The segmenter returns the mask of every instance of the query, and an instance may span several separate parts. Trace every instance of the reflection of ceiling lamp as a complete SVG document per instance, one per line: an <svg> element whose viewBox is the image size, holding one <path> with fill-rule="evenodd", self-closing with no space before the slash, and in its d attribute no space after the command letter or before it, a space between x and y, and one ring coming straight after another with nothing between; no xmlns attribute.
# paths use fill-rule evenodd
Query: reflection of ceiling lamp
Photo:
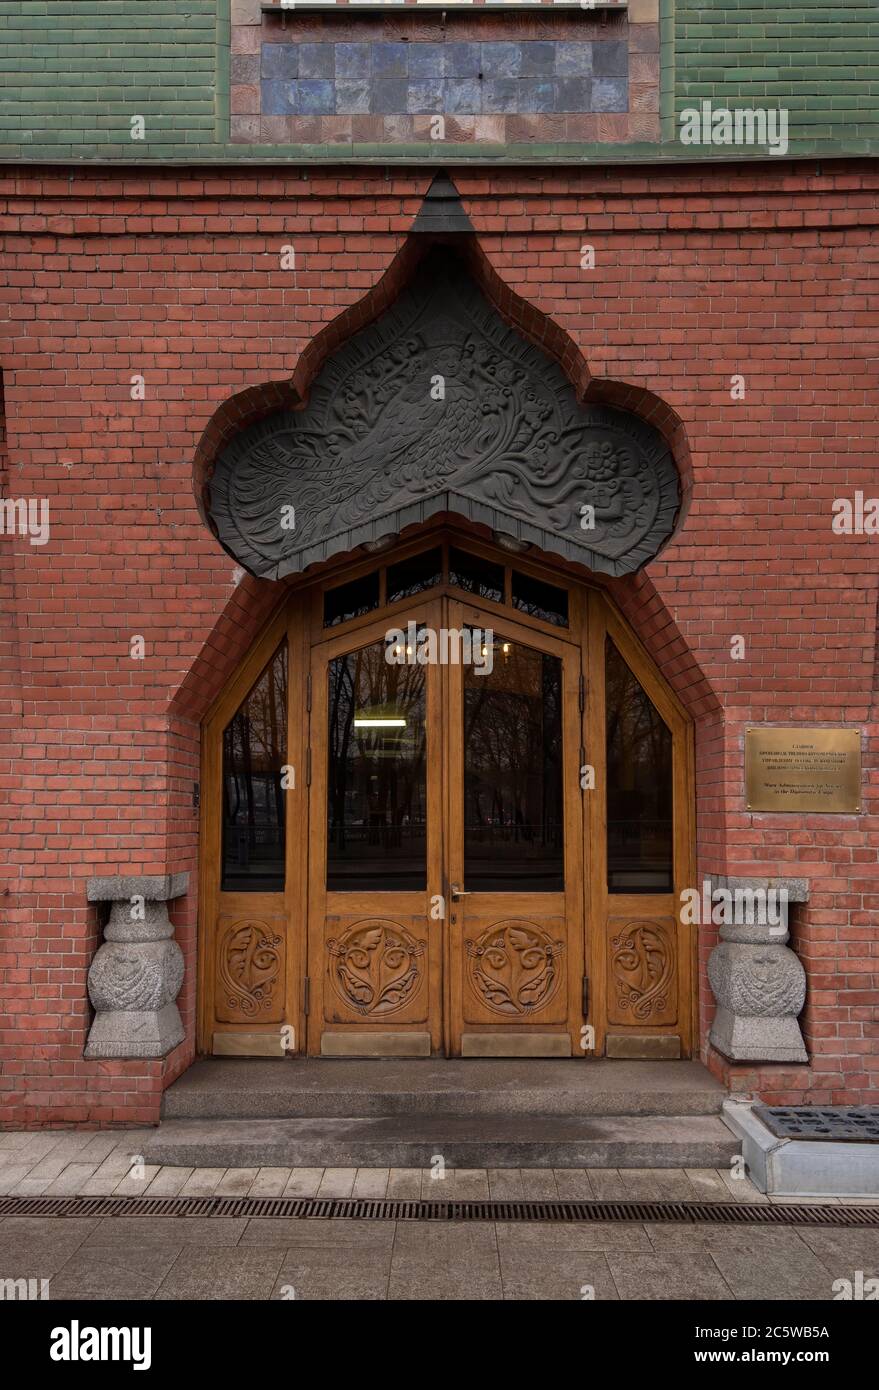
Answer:
<svg viewBox="0 0 879 1390"><path fill-rule="evenodd" d="M389 548L399 539L399 532L391 532L371 541L363 542L362 549L368 553L372 554L379 553Z"/></svg>
<svg viewBox="0 0 879 1390"><path fill-rule="evenodd" d="M503 532L493 531L492 533L493 539L498 546L507 551L516 554L521 554L531 549L531 543L522 541L515 537Z"/></svg>
<svg viewBox="0 0 879 1390"><path fill-rule="evenodd" d="M494 642L489 645L482 645L482 655L484 659L487 655L489 650L496 651L499 647L505 657L511 653L511 643L505 640L502 644Z"/></svg>
<svg viewBox="0 0 879 1390"><path fill-rule="evenodd" d="M383 728L405 728L407 724L406 718L400 717L377 716L354 716L354 728L378 729Z"/></svg>

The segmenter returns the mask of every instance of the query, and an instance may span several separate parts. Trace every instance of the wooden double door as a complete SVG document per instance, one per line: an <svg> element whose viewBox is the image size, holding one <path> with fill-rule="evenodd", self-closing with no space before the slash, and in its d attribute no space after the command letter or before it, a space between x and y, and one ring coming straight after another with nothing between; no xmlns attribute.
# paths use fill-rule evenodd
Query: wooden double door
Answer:
<svg viewBox="0 0 879 1390"><path fill-rule="evenodd" d="M334 637L313 648L311 670L311 808L309 846L309 1051L335 1055L571 1056L583 1022L583 923L582 814L578 751L581 745L580 654L575 645L446 597L412 606L349 637Z"/></svg>
<svg viewBox="0 0 879 1390"><path fill-rule="evenodd" d="M289 593L209 712L204 725L201 793L199 1042L202 1051L230 1055L678 1056L690 1053L694 1034L694 931L681 913L681 892L694 883L692 723L606 594L553 568L486 544L465 532L442 528L302 583Z"/></svg>

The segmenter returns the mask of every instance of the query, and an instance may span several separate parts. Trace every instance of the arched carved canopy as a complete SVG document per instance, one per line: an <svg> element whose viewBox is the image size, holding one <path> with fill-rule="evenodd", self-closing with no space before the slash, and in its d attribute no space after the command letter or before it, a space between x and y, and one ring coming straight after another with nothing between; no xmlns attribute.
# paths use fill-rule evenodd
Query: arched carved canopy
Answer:
<svg viewBox="0 0 879 1390"><path fill-rule="evenodd" d="M440 512L456 513L493 530L613 576L632 572L655 555L671 534L680 500L679 479L671 453L660 434L641 419L611 407L578 404L572 386L558 366L504 323L455 258L434 252L411 285L382 317L351 339L320 371L304 410L278 412L243 430L220 454L210 484L209 511L223 546L252 574L277 579L363 543L376 541Z"/></svg>

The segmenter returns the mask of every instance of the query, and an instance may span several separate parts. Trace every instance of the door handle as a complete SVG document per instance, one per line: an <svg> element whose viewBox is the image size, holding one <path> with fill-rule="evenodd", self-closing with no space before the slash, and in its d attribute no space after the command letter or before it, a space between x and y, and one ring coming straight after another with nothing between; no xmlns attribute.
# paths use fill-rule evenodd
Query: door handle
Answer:
<svg viewBox="0 0 879 1390"><path fill-rule="evenodd" d="M454 883L451 886L450 891L452 900L455 901L462 897L470 894L470 890L464 890Z"/></svg>

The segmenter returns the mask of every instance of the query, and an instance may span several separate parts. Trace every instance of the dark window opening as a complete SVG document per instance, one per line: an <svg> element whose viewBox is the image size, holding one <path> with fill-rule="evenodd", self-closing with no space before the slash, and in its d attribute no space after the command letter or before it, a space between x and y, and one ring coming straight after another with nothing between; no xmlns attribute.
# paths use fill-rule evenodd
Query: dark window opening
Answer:
<svg viewBox="0 0 879 1390"><path fill-rule="evenodd" d="M286 758L288 667L286 642L276 652L223 732L223 805L221 889L227 892L283 892L285 881L285 789L282 783Z"/></svg>
<svg viewBox="0 0 879 1390"><path fill-rule="evenodd" d="M379 606L379 572L375 571L358 579L325 591L324 596L324 610L323 627L329 627L343 623L368 613Z"/></svg>
<svg viewBox="0 0 879 1390"><path fill-rule="evenodd" d="M608 888L611 893L661 893L673 891L673 735L612 641L606 638L606 699Z"/></svg>
<svg viewBox="0 0 879 1390"><path fill-rule="evenodd" d="M514 570L512 574L512 601L514 607L548 623L560 626L568 626L568 593L566 589L560 588Z"/></svg>
<svg viewBox="0 0 879 1390"><path fill-rule="evenodd" d="M386 580L387 603L392 603L408 597L414 596L429 588L441 583L443 575L442 552L441 548L437 547L388 566Z"/></svg>
<svg viewBox="0 0 879 1390"><path fill-rule="evenodd" d="M504 601L504 566L452 547L449 553L449 580L450 584L478 597L500 603Z"/></svg>

